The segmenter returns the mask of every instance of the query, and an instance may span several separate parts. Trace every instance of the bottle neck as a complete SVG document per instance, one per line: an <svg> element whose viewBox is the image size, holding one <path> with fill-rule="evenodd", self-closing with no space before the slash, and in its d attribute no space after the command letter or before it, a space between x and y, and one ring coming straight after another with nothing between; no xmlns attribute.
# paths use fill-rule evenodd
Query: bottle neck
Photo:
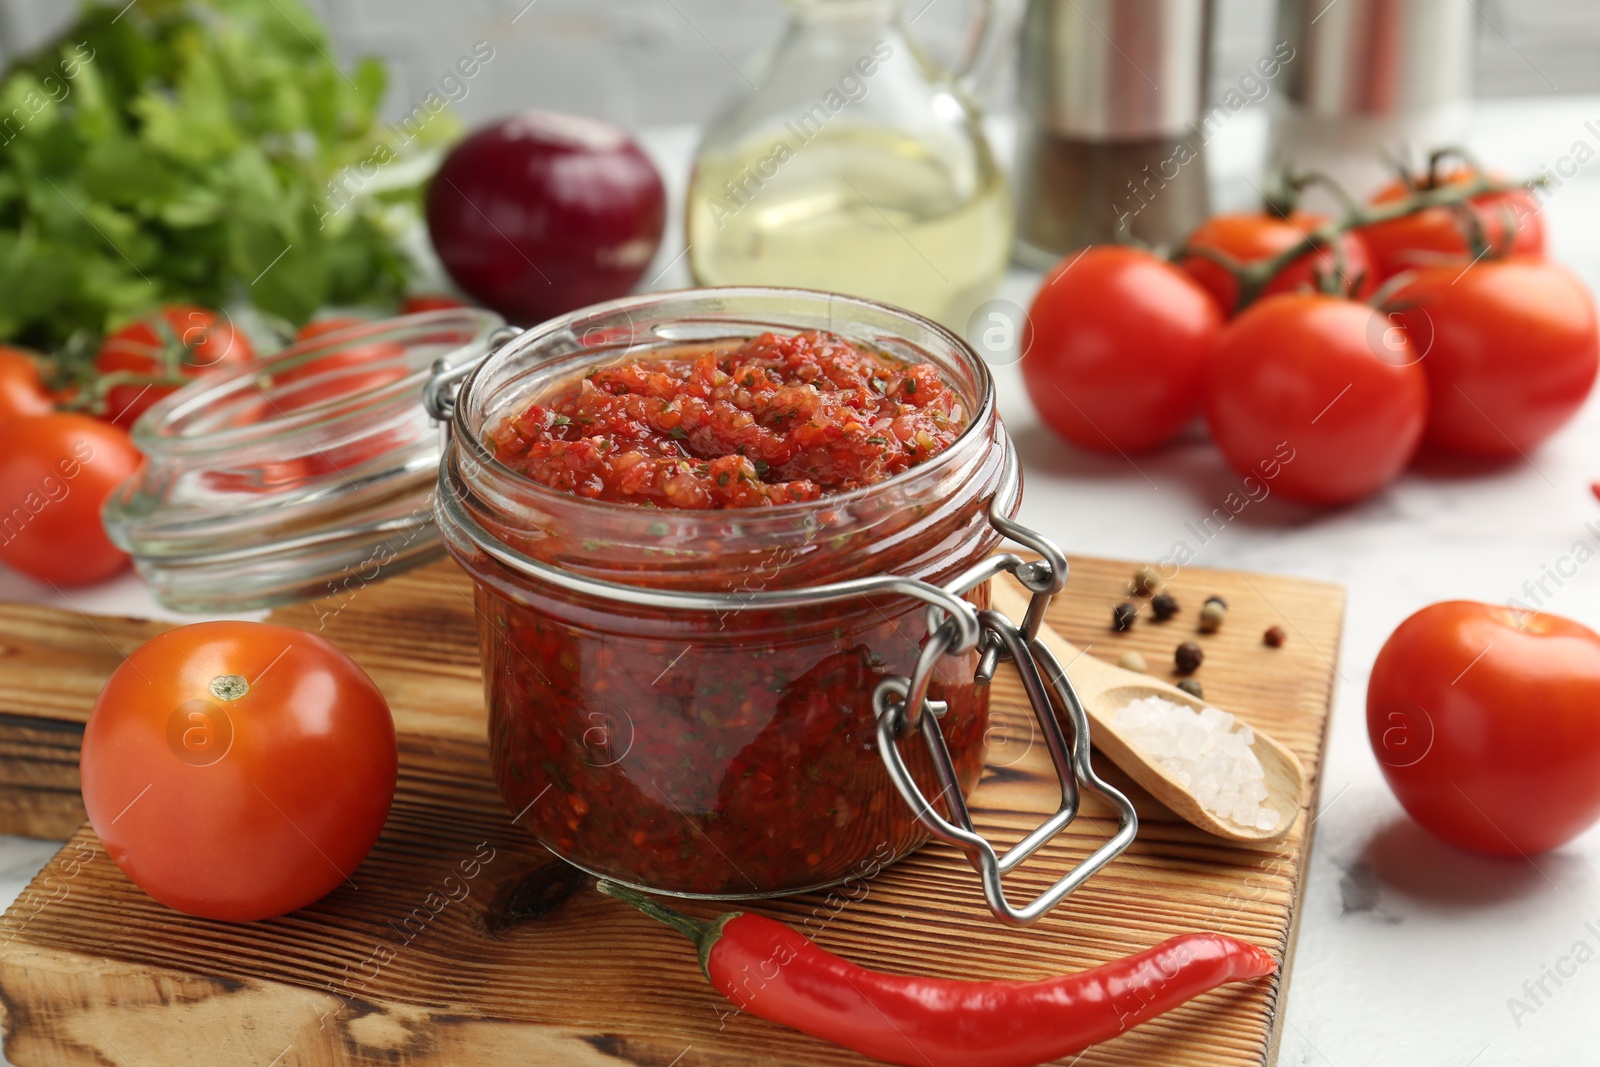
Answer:
<svg viewBox="0 0 1600 1067"><path fill-rule="evenodd" d="M850 24L855 25L867 24L888 25L897 19L905 0L786 0L795 21L808 25Z"/></svg>

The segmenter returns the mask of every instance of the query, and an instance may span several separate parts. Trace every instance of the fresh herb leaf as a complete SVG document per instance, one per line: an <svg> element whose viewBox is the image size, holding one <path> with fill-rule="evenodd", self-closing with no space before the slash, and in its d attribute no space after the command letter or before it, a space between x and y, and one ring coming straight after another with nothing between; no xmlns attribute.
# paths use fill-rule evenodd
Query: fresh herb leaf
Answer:
<svg viewBox="0 0 1600 1067"><path fill-rule="evenodd" d="M455 133L455 123L446 113L424 109L425 121L400 127L379 121L386 80L383 64L369 58L344 71L334 66L328 32L302 0L137 0L127 8L120 2L91 4L56 42L11 64L0 83L0 228L0 337L60 352L70 340L99 337L162 303L191 303L216 308L243 301L296 325L326 305L393 305L402 294L411 268L399 236L417 224L422 173L405 160Z"/></svg>

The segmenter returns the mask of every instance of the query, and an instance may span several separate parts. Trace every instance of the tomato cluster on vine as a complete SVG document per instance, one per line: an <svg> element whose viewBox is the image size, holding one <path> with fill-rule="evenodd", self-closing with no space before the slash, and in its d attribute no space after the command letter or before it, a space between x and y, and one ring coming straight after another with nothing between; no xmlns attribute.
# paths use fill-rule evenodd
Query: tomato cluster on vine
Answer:
<svg viewBox="0 0 1600 1067"><path fill-rule="evenodd" d="M1294 456L1273 484L1287 498L1321 506L1354 502L1392 483L1423 448L1490 460L1524 458L1577 414L1600 371L1600 333L1593 295L1571 270L1546 258L1544 228L1534 187L1505 182L1469 162L1445 168L1441 151L1423 174L1408 174L1336 219L1301 212L1279 201L1258 212L1213 216L1169 256L1123 245L1092 247L1066 260L1047 277L1031 309L1023 343L1022 377L1044 422L1067 440L1085 449L1128 454L1163 446L1201 416L1230 466L1245 474L1288 449Z"/></svg>

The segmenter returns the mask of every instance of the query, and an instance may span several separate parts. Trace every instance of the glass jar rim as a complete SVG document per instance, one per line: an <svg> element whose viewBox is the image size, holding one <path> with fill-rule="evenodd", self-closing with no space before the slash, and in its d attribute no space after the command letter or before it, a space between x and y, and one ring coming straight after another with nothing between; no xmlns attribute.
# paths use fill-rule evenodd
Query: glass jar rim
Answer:
<svg viewBox="0 0 1600 1067"><path fill-rule="evenodd" d="M584 337L583 325L613 314L654 308L680 300L788 300L827 306L831 320L834 304L865 310L928 332L947 346L976 384L977 397L962 397L969 410L967 425L947 447L924 463L917 464L886 479L845 492L828 494L817 500L754 507L717 509L722 516L759 516L765 521L797 520L819 508L843 508L875 494L894 491L906 483L956 461L966 443L983 434L996 415L997 402L993 377L983 359L957 333L926 317L883 302L819 290L761 286L724 286L655 291L591 305L530 327L490 352L462 381L453 406L451 422L454 439L469 446L472 462L498 477L516 482L518 490L563 506L578 501L596 514L638 514L639 504L589 499L538 483L501 462L469 421L476 388L497 368L522 353L564 333ZM575 371L592 358L578 349L561 362ZM749 319L729 318L725 326L759 326L753 314ZM678 338L656 334L652 340L698 340L703 338ZM718 320L687 318L683 322L711 324ZM636 349L635 339L630 337L626 352ZM767 323L761 332L770 332L773 324Z"/></svg>
<svg viewBox="0 0 1600 1067"><path fill-rule="evenodd" d="M455 330L472 336L461 347L483 344L504 322L499 315L481 308L461 307L422 312L347 326L293 344L273 354L206 375L152 405L130 430L135 445L146 455L175 455L245 448L273 440L287 433L298 433L318 423L316 406L292 415L276 408L273 415L238 425L206 428L197 432L184 432L185 419L210 411L237 394L253 389L258 381L289 364L311 364L359 346L385 344L403 347L424 341L441 330ZM348 418L356 402L380 403L403 394L419 395L431 372L429 368L422 368L367 390L337 396L338 411L331 419ZM353 368L341 365L333 373L349 373Z"/></svg>

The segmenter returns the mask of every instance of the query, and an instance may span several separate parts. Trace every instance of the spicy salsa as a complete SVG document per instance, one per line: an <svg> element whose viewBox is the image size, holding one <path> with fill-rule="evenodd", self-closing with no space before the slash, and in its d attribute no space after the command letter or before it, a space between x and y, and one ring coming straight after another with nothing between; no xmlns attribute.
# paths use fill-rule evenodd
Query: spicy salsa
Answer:
<svg viewBox="0 0 1600 1067"><path fill-rule="evenodd" d="M497 459L537 482L595 500L687 509L736 508L811 501L881 482L945 450L968 424L961 400L932 364L909 362L828 333L811 331L788 336L767 333L733 347L711 346L697 351L644 358L596 369L542 398L489 433Z"/></svg>
<svg viewBox="0 0 1600 1067"><path fill-rule="evenodd" d="M866 876L920 844L928 835L883 768L872 696L880 680L915 670L926 623L921 601L892 595L787 608L704 611L597 602L474 559L497 580L478 584L492 760L502 794L523 825L552 851L594 873L663 892L736 896L798 890ZM949 448L972 419L963 395L929 362L911 362L831 334L813 332L676 346L600 368L551 388L486 434L497 459L536 482L587 499L658 508L735 509L814 501L883 482ZM958 553L988 530L984 497L895 500L892 520L869 524L871 539L819 536L803 552L809 571L847 572L879 537L895 544L877 566L948 569L973 561ZM945 705L939 725L963 790L979 778L989 691L973 682L976 652L936 663L929 696ZM607 553L606 543L574 517L570 526L528 543L534 553ZM745 595L794 579L798 563L787 558L725 575ZM902 754L930 797L939 791L927 748L912 742ZM629 575L632 584L652 586L666 577L649 570ZM968 597L986 607L984 589Z"/></svg>

